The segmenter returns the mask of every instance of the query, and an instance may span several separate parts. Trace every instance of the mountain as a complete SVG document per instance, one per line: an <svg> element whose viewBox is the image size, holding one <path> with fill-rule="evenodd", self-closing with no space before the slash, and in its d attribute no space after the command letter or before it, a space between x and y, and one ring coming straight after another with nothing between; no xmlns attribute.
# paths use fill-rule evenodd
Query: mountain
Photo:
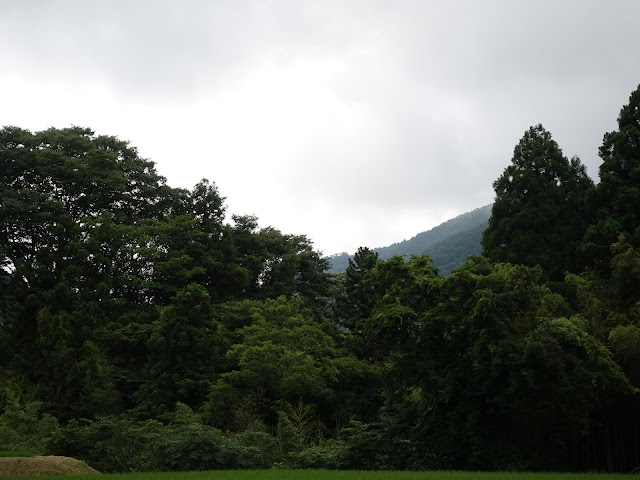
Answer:
<svg viewBox="0 0 640 480"><path fill-rule="evenodd" d="M465 261L467 256L473 254L480 254L482 234L487 227L493 205L489 204L458 216L443 223L430 230L418 234L410 239L387 246L373 249L379 256L380 260L387 260L395 255L418 255L427 254L432 256L434 266L439 269L441 274L447 275ZM348 260L353 257L346 252L329 257L331 267L328 273L340 273L348 268Z"/></svg>

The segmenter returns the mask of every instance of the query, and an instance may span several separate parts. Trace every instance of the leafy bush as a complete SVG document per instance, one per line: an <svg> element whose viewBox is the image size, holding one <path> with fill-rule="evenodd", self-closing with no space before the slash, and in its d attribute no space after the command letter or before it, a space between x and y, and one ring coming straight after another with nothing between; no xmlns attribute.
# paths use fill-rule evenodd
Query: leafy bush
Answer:
<svg viewBox="0 0 640 480"><path fill-rule="evenodd" d="M278 457L278 441L258 426L232 436L226 436L219 430L197 422L165 424L155 421L136 422L122 419L102 419L97 421L72 421L56 433L48 443L47 454L63 455L81 459L100 472L159 471L211 470L240 468L247 469L270 468ZM175 418L186 419L185 415L179 415Z"/></svg>
<svg viewBox="0 0 640 480"><path fill-rule="evenodd" d="M210 470L220 469L233 466L234 454L233 449L229 449L221 432L214 428L200 424L194 424L172 425L165 426L147 437L148 442L145 448L145 470L154 471Z"/></svg>
<svg viewBox="0 0 640 480"><path fill-rule="evenodd" d="M41 406L40 402L30 401L21 399L20 388L13 384L8 384L0 388L0 444L0 450L16 452L28 452L36 454L44 452L47 439L56 432L59 427L57 419L50 415L46 414L39 415L38 412Z"/></svg>
<svg viewBox="0 0 640 480"><path fill-rule="evenodd" d="M73 420L65 427L57 432L47 444L47 454L68 456L81 459L97 470L103 472L122 472L135 471L140 469L143 451L147 442L147 437L160 430L162 426L159 422L152 421L144 422L133 422L125 420L102 419L94 422Z"/></svg>
<svg viewBox="0 0 640 480"><path fill-rule="evenodd" d="M278 440L267 432L262 424L254 424L244 431L234 435L229 439L230 444L234 445L238 453L237 467L244 469L252 469L271 468L279 458L279 451Z"/></svg>
<svg viewBox="0 0 640 480"><path fill-rule="evenodd" d="M335 440L331 439L319 445L315 445L296 453L291 456L291 467L299 469L343 469L347 463L348 448L345 442L341 440Z"/></svg>

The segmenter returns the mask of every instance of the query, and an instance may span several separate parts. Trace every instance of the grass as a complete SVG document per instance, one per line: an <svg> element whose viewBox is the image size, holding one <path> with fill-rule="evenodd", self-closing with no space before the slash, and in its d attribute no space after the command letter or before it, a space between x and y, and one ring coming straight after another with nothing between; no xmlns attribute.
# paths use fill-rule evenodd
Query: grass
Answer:
<svg viewBox="0 0 640 480"><path fill-rule="evenodd" d="M94 476L99 473L82 462L71 458L58 456L15 456L18 452L12 451L10 456L0 457L0 478L33 477L47 477L55 475L64 476L93 474Z"/></svg>
<svg viewBox="0 0 640 480"><path fill-rule="evenodd" d="M100 475L100 480L557 480L621 480L640 479L640 475L606 474L551 473L479 472L434 471L426 472L389 472L307 470L235 470L229 471L152 473L108 474ZM49 479L54 480L96 480L96 475L75 475L73 476L39 477L39 480Z"/></svg>

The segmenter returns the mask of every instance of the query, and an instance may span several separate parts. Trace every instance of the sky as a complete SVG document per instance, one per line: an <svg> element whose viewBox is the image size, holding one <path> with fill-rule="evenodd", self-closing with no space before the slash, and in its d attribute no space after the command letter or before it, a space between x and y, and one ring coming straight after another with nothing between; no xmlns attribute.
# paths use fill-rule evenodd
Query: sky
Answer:
<svg viewBox="0 0 640 480"><path fill-rule="evenodd" d="M379 247L407 239L460 214L493 202L493 183L510 163L515 145L530 126L542 123L569 158L577 154L597 183L603 134L616 129L618 113L640 81L640 0L182 0L113 0L98 2L63 0L0 0L0 126L14 125L33 131L77 125L129 141L173 187L191 188L204 177L216 184L227 205L227 214L256 214L262 227L271 226L285 233L306 235L323 254L352 253L360 246Z"/></svg>

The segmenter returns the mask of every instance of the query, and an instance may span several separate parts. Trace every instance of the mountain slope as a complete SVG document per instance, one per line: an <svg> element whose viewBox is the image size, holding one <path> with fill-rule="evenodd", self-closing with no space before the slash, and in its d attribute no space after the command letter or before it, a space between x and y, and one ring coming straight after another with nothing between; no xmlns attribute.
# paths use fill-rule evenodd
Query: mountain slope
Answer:
<svg viewBox="0 0 640 480"><path fill-rule="evenodd" d="M432 256L434 265L445 275L465 261L468 254L480 254L482 233L486 229L491 213L492 204L489 204L451 219L429 230L418 234L410 239L387 246L373 249L379 256L380 260L386 260L395 255L416 255L427 254ZM331 265L329 273L338 273L344 271L348 266L348 260L353 256L346 253L329 257Z"/></svg>
<svg viewBox="0 0 640 480"><path fill-rule="evenodd" d="M441 275L449 275L451 271L457 268L466 260L468 255L480 255L482 249L481 244L483 231L487 228L488 221L452 236L427 249L424 253L431 256L434 264L438 269Z"/></svg>

